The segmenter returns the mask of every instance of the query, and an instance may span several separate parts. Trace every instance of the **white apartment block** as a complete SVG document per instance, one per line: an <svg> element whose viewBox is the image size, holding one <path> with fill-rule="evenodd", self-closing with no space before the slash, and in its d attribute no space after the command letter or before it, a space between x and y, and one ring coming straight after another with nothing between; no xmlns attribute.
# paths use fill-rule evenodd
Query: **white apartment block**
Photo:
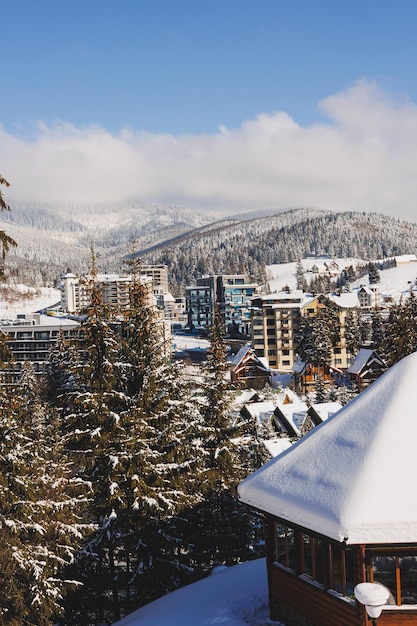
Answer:
<svg viewBox="0 0 417 626"><path fill-rule="evenodd" d="M69 272L61 277L61 308L69 313L75 313L88 308L90 301L90 290L93 279L92 275L77 276ZM132 276L120 274L96 274L95 281L101 286L104 304L113 304L120 311L126 310L129 306L129 293L132 282ZM156 300L168 291L168 274L166 266L146 266L142 266L141 280L149 286L149 305L154 303L152 293Z"/></svg>
<svg viewBox="0 0 417 626"><path fill-rule="evenodd" d="M26 360L32 361L36 374L43 374L51 346L56 342L60 333L65 337L73 337L77 335L79 325L77 321L63 317L44 315L37 313L19 315L16 319L0 319L0 329L7 337L7 344L13 355L14 361L7 366L5 373L7 382L13 382L18 379L23 363Z"/></svg>

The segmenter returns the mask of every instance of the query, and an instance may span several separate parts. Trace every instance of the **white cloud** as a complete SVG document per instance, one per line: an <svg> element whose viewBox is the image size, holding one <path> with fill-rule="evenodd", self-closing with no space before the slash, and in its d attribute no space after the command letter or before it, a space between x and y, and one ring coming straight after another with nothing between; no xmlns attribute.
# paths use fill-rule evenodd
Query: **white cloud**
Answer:
<svg viewBox="0 0 417 626"><path fill-rule="evenodd" d="M214 135L162 135L125 130L115 135L100 127L78 128L60 122L51 127L39 123L31 140L14 135L0 127L0 154L1 172L12 184L7 196L17 200L55 201L76 203L119 202L130 200L177 203L185 206L225 213L276 207L318 206L324 208L384 212L414 221L417 192L417 106L404 98L395 98L381 91L377 84L361 80L350 88L324 99L319 105L327 122L302 128L285 112L263 113L236 129L220 128Z"/></svg>

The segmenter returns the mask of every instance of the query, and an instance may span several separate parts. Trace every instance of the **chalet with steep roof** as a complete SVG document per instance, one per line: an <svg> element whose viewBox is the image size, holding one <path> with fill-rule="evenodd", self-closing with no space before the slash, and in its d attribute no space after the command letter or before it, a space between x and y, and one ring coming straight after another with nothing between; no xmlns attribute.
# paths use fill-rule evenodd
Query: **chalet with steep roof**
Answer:
<svg viewBox="0 0 417 626"><path fill-rule="evenodd" d="M386 371L387 366L376 350L371 349L361 349L358 353L353 363L346 371L350 381L355 383L359 391L361 391L373 382Z"/></svg>
<svg viewBox="0 0 417 626"><path fill-rule="evenodd" d="M255 351L249 346L243 346L237 353L232 361L231 370L231 382L242 388L248 388L260 390L267 384L271 384L271 373L266 362L256 355Z"/></svg>

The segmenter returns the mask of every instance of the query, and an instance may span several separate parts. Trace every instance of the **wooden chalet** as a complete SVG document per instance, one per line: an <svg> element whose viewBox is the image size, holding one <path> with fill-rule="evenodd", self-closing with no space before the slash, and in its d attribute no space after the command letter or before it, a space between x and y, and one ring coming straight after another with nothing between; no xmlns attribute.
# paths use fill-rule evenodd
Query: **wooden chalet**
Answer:
<svg viewBox="0 0 417 626"><path fill-rule="evenodd" d="M299 438L301 435L301 430L305 421L307 412L307 404L301 401L291 403L283 404L276 407L272 417L272 421L278 433L291 438Z"/></svg>
<svg viewBox="0 0 417 626"><path fill-rule="evenodd" d="M326 420L343 407L339 402L335 401L333 402L317 403L312 405L307 409L306 416L304 423L301 430L301 434L304 435L311 430Z"/></svg>
<svg viewBox="0 0 417 626"><path fill-rule="evenodd" d="M237 353L232 361L231 372L231 382L241 388L263 389L265 385L271 383L271 373L267 364L261 360L250 346L243 346Z"/></svg>
<svg viewBox="0 0 417 626"><path fill-rule="evenodd" d="M361 391L375 381L380 375L386 371L387 366L376 350L371 349L360 349L352 365L346 370L346 374L349 376L349 380L357 385L359 391Z"/></svg>
<svg viewBox="0 0 417 626"><path fill-rule="evenodd" d="M334 381L333 372L335 368L332 368L328 366L320 367L314 365L310 363L306 363L300 360L299 360L294 363L292 371L294 379L295 387L304 389L306 391L311 391L316 384L318 378L320 375L325 383L331 383Z"/></svg>
<svg viewBox="0 0 417 626"><path fill-rule="evenodd" d="M389 598L378 620L378 626L417 625L417 484L415 480L417 429L417 404L414 399L417 375L417 352L393 366L362 393L288 449L255 472L238 486L240 500L265 514L267 568L271 618L292 626L368 626L370 622L364 607L355 600L353 590L359 582L377 582L389 589Z"/></svg>

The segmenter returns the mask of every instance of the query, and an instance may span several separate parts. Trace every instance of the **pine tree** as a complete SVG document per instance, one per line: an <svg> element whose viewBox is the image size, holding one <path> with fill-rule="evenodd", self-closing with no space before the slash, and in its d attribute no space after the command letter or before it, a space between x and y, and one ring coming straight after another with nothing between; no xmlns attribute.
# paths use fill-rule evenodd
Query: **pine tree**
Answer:
<svg viewBox="0 0 417 626"><path fill-rule="evenodd" d="M361 340L360 333L359 312L357 308L347 310L345 321L345 334L346 348L349 354L353 356L357 354L360 346Z"/></svg>
<svg viewBox="0 0 417 626"><path fill-rule="evenodd" d="M369 271L369 284L376 284L380 282L380 274L378 268L374 263L370 263L369 266L368 273Z"/></svg>
<svg viewBox="0 0 417 626"><path fill-rule="evenodd" d="M378 312L374 312L372 315L372 320L371 324L372 332L372 347L377 350L384 342L385 330L385 326L381 314Z"/></svg>
<svg viewBox="0 0 417 626"><path fill-rule="evenodd" d="M62 452L61 439L57 431L55 420L34 396L35 391L27 375L25 387L26 392L30 389L30 399L23 400L24 390L17 388L18 393L12 394L0 390L0 536L1 540L0 559L0 609L1 623L8 626L20 624L45 626L50 624L53 617L61 614L63 596L70 583L65 578L65 570L72 562L84 529L80 517L82 509L85 505L85 496Z"/></svg>
<svg viewBox="0 0 417 626"><path fill-rule="evenodd" d="M117 590L114 584L116 564L115 533L111 532L116 511L121 504L126 480L124 467L121 459L124 453L123 445L128 437L123 424L123 415L127 412L128 400L120 388L120 341L112 322L112 312L103 302L101 289L96 280L95 257L92 249L92 277L90 289L90 305L87 318L79 330L79 338L73 341L72 349L67 353L71 367L70 375L56 379L52 382L66 387L59 398L62 402L58 408L62 417L64 440L69 457L77 468L80 481L86 485L91 485L92 497L86 521L97 529L87 539L77 558L77 566L83 577L86 592L82 596L87 603L85 610L99 621L110 615L113 621L121 617ZM65 346L61 345L56 350L65 350Z"/></svg>
<svg viewBox="0 0 417 626"><path fill-rule="evenodd" d="M11 238L4 230L0 230L0 243L2 250L2 261L0 264L0 280L4 280L4 264L6 253L9 251L10 247L16 247L17 245L16 241ZM6 202L3 196L1 188L0 189L0 212L5 211L10 211L10 207ZM0 186L4 185L8 188L10 185L6 179L0 174Z"/></svg>
<svg viewBox="0 0 417 626"><path fill-rule="evenodd" d="M304 270L303 265L301 260L300 258L297 262L296 267L296 288L303 291L307 291L308 287L306 279L304 274Z"/></svg>
<svg viewBox="0 0 417 626"><path fill-rule="evenodd" d="M190 512L190 535L194 548L194 559L201 573L207 572L210 568L219 563L231 564L243 559L247 560L255 555L254 546L259 545L260 520L244 509L237 499L236 487L239 482L262 463L266 458L261 451L262 444L260 440L257 426L249 422L233 420L230 405L231 396L225 374L228 367L226 357L227 353L224 338L224 326L220 310L217 306L214 312L210 338L211 343L207 360L205 382L205 403L202 408L203 421L202 438L204 469L201 491L204 500Z"/></svg>
<svg viewBox="0 0 417 626"><path fill-rule="evenodd" d="M328 396L325 384L323 379L321 375L319 375L316 380L315 387L315 403L323 403L327 401L328 397Z"/></svg>

